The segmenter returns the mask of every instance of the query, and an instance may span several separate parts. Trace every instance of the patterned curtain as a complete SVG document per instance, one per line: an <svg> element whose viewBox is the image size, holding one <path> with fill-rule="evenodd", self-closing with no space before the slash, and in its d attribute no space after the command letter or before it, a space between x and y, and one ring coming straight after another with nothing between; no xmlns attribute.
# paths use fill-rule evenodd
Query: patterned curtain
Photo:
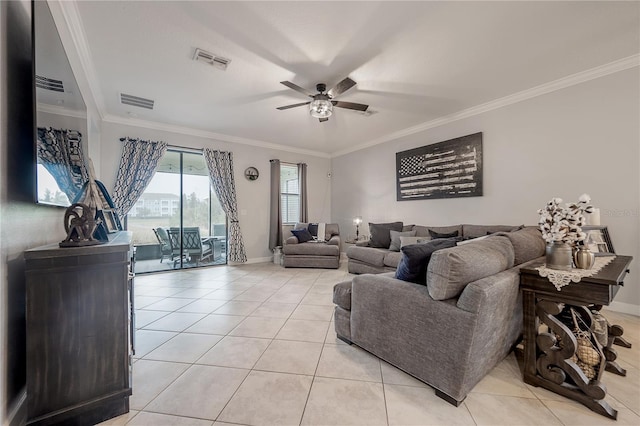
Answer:
<svg viewBox="0 0 640 426"><path fill-rule="evenodd" d="M246 262L247 260L243 239L239 224L235 185L233 173L233 156L231 152L213 150L209 148L205 148L203 153L209 169L210 179L221 205L227 216L230 224L229 231L229 235L228 260L235 262Z"/></svg>
<svg viewBox="0 0 640 426"><path fill-rule="evenodd" d="M73 200L88 179L88 173L85 165L81 142L82 138L81 133L75 130L69 130L38 127L37 152L38 159L52 176L55 178L59 187L67 196L69 200Z"/></svg>
<svg viewBox="0 0 640 426"><path fill-rule="evenodd" d="M123 138L124 145L113 193L113 200L118 214L123 218L129 212L142 194L154 175L158 163L165 153L167 146L167 142L146 141L135 139Z"/></svg>
<svg viewBox="0 0 640 426"><path fill-rule="evenodd" d="M270 161L270 218L269 241L269 247L272 251L275 247L283 245L282 228L281 199L281 179L280 160L274 159Z"/></svg>
<svg viewBox="0 0 640 426"><path fill-rule="evenodd" d="M300 218L299 222L305 223L308 222L308 206L307 183L307 163L298 163L298 177L299 181L300 203Z"/></svg>

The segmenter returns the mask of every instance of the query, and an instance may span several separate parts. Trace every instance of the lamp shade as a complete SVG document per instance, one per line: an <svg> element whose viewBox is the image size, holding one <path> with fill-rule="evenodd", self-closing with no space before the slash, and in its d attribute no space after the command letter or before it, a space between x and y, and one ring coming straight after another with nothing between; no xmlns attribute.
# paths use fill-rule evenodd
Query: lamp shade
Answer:
<svg viewBox="0 0 640 426"><path fill-rule="evenodd" d="M360 225L362 222L362 217L360 216L356 216L358 217L355 217L353 221L355 225Z"/></svg>
<svg viewBox="0 0 640 426"><path fill-rule="evenodd" d="M316 99L310 103L310 115L315 118L327 118L332 115L333 105L329 100L323 99Z"/></svg>

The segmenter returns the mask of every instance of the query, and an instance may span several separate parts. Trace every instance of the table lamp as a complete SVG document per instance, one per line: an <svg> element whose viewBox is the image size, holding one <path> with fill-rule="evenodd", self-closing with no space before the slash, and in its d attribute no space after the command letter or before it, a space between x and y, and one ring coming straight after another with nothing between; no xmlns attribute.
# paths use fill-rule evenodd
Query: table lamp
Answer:
<svg viewBox="0 0 640 426"><path fill-rule="evenodd" d="M356 216L353 221L356 226L356 239L354 240L358 241L359 239L359 226L362 222L362 217L360 216Z"/></svg>

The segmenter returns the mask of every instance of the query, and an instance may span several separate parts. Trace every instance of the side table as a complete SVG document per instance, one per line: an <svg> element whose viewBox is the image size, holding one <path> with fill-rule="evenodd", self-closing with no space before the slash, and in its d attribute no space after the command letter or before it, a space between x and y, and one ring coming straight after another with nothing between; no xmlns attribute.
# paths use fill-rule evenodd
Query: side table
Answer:
<svg viewBox="0 0 640 426"><path fill-rule="evenodd" d="M586 306L595 305L609 305L613 300L629 270L629 266L633 258L629 256L616 256L613 260L597 273L589 277L583 277L580 282L567 285L558 291L548 279L540 276L536 268L543 265L543 262L520 269L520 286L523 293L524 327L524 381L534 386L540 386L579 402L596 412L612 419L617 419L617 411L605 402L606 389L600 380L605 369L606 358L600 349L602 360L595 379L589 380L582 371L570 358L575 354L577 346L576 339L571 330L557 318L566 305L572 305L583 314L590 317L590 313ZM544 332L540 330L541 323L546 325L550 331ZM564 343L562 347L557 343L560 338Z"/></svg>

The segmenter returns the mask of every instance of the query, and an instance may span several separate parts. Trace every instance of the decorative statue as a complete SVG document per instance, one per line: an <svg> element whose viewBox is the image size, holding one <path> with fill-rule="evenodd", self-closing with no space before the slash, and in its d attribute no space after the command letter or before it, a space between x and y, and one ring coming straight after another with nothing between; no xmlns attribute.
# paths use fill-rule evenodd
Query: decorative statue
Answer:
<svg viewBox="0 0 640 426"><path fill-rule="evenodd" d="M93 234L98 224L94 218L94 214L91 208L85 204L81 203L75 203L66 209L64 220L65 231L67 232L67 238L63 241L59 243L59 247L74 247L87 246L101 244L101 242L93 238Z"/></svg>

